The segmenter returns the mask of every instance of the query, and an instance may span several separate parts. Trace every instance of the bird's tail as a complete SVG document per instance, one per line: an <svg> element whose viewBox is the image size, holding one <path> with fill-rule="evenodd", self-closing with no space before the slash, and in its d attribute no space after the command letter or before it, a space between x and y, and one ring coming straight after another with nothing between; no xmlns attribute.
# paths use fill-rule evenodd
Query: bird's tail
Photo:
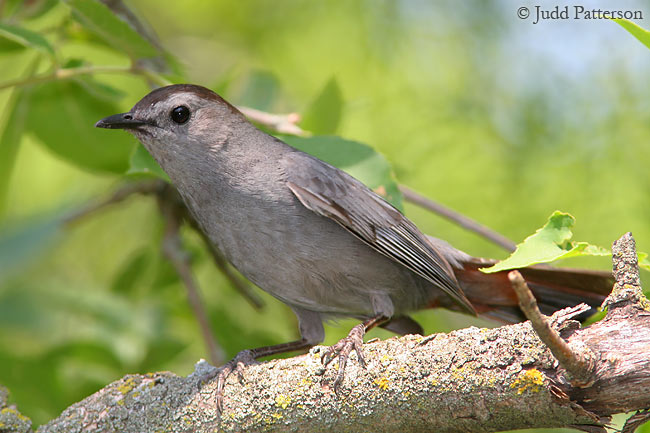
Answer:
<svg viewBox="0 0 650 433"><path fill-rule="evenodd" d="M548 315L560 309L582 303L586 303L592 307L591 311L584 313L584 317L594 313L611 291L614 281L611 273L607 272L577 269L557 268L541 266L518 269L536 298L541 312ZM488 274L479 271L478 268L488 266L493 263L480 259L473 261L464 261L462 268L455 269L456 276L465 294L477 311L479 315L508 323L514 323L526 320L518 307L517 298L507 276L508 271Z"/></svg>

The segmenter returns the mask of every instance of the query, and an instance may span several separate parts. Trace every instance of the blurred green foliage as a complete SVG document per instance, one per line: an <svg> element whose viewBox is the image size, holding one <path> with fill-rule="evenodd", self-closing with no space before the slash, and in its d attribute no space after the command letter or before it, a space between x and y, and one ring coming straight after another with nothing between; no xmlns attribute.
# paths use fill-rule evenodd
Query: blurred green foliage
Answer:
<svg viewBox="0 0 650 433"><path fill-rule="evenodd" d="M60 218L133 177L160 175L150 158L129 135L93 129L98 118L127 110L155 85L171 82L195 82L215 89L232 102L276 113L297 112L303 115L302 127L321 136L308 139L287 137L292 144L323 155L386 192L399 205L395 179L519 241L541 225L556 208L576 216L575 237L605 247L626 231L633 231L640 249L647 250L650 237L648 189L650 185L650 89L647 74L650 52L611 21L533 24L517 20L512 2L438 2L381 0L164 2L136 0L126 2L143 22L143 29L134 29L97 0L8 0L0 3L0 174L0 382L11 389L13 401L38 424L56 416L64 408L127 373L168 370L187 375L205 352L198 327L178 278L160 253L163 224L152 198L138 196L64 228ZM260 292L267 304L263 311L255 311L217 271L197 234L188 229L183 231L216 338L230 357L241 349L287 341L297 336L296 322L288 308ZM429 213L406 203L405 211L423 229L476 256L505 257L505 251ZM416 315L428 333L488 322L442 311L425 311ZM327 326L327 345L339 340L353 323L347 321ZM569 265L608 268L607 258L573 259ZM159 43L141 35L142 31L159 36ZM628 27L642 41L646 33ZM389 337L386 331L376 330L374 336Z"/></svg>

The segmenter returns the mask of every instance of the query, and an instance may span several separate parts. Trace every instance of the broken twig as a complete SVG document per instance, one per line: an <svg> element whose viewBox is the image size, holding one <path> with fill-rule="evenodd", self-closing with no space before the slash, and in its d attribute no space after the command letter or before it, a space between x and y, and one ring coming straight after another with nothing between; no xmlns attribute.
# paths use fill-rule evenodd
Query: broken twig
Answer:
<svg viewBox="0 0 650 433"><path fill-rule="evenodd" d="M534 296L520 273L517 270L509 272L508 276L518 298L520 308L528 319L542 342L547 346L563 368L566 370L572 383L577 386L590 384L593 368L592 355L586 346L582 353L578 353L572 349L556 330L552 328L550 322L547 317L540 312Z"/></svg>

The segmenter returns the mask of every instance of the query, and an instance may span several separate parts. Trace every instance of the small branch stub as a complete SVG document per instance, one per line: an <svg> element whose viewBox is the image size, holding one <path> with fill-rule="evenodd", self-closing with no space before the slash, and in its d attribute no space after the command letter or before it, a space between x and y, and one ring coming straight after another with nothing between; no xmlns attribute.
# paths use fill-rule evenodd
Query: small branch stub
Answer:
<svg viewBox="0 0 650 433"><path fill-rule="evenodd" d="M611 294L607 297L603 303L603 308L607 307L611 311L627 305L636 305L646 310L650 309L650 305L642 292L635 241L631 233L629 232L613 243L612 248L613 272L616 281Z"/></svg>
<svg viewBox="0 0 650 433"><path fill-rule="evenodd" d="M551 327L550 320L540 312L534 296L520 273L516 270L509 273L508 276L519 301L519 305L524 314L530 321L532 326L542 341L550 350L559 363L567 372L569 381L575 386L588 386L592 383L593 367L593 353L585 346L580 354L572 349L567 342L563 340L559 333Z"/></svg>
<svg viewBox="0 0 650 433"><path fill-rule="evenodd" d="M269 113L248 107L239 106L238 109L247 117L254 122L272 129L280 133L301 136L306 136L310 135L308 132L301 129L298 125L301 119L299 113L277 114Z"/></svg>

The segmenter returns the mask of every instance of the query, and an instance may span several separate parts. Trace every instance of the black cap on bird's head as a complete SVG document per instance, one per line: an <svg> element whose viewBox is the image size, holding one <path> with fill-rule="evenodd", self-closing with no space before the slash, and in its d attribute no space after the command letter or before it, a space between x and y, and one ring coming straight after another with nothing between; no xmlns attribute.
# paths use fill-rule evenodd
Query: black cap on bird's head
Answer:
<svg viewBox="0 0 650 433"><path fill-rule="evenodd" d="M100 128L134 130L146 130L147 126L156 127L164 127L162 120L171 120L174 124L181 125L186 123L192 117L193 111L208 102L213 102L218 106L226 108L228 112L243 116L238 110L214 92L204 87L190 84L176 84L155 89L139 101L129 112L112 115L98 121L95 126Z"/></svg>

